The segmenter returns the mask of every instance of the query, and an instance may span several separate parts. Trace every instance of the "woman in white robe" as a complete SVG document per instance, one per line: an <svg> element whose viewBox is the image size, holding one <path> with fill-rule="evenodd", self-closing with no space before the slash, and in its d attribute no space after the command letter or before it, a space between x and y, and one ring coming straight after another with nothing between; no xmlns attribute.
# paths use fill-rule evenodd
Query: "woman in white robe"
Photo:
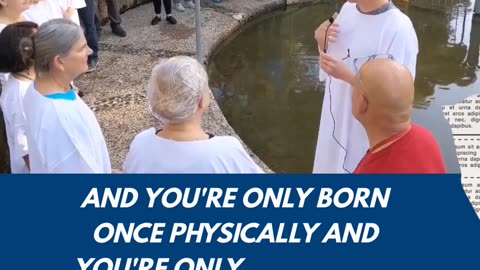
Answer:
<svg viewBox="0 0 480 270"><path fill-rule="evenodd" d="M31 173L111 173L110 159L104 137L94 114L71 88L70 82L88 70L87 60L92 51L87 45L82 29L73 22L63 19L55 19L47 22L40 26L38 32L29 40L22 43L21 50L25 57L31 57L34 61L37 78L27 91L24 100L24 108L27 121L27 135L29 150Z"/></svg>
<svg viewBox="0 0 480 270"><path fill-rule="evenodd" d="M7 25L18 22L25 20L21 13L29 8L30 4L30 0L0 0L0 33ZM5 123L3 120L3 113L0 108L0 173L10 173L10 167L7 138ZM8 79L9 73L0 73L0 95L2 90Z"/></svg>
<svg viewBox="0 0 480 270"><path fill-rule="evenodd" d="M320 80L325 82L325 91L314 164L313 173L352 173L369 147L368 140L365 130L352 114L352 80L355 76L358 68L370 59L377 57L392 57L398 62L407 66L415 78L416 61L418 52L418 42L416 34L410 19L394 6L392 2L385 0L360 0L346 2L326 35L325 25L330 25L328 21L318 28L315 34L319 46L321 67L320 72Z"/></svg>
<svg viewBox="0 0 480 270"><path fill-rule="evenodd" d="M23 58L19 51L21 40L32 36L36 32L38 25L32 22L18 22L7 26L0 34L0 46L2 49L0 52L0 72L4 72L11 73L2 91L2 95L0 99L0 106L3 112L7 135L9 150L11 173L29 173L28 162L28 146L26 134L26 121L23 106L23 101L26 91L35 77L32 60Z"/></svg>
<svg viewBox="0 0 480 270"><path fill-rule="evenodd" d="M164 123L164 127L158 131L154 128L147 129L136 136L132 143L123 168L125 173L264 173L251 158L236 138L229 136L216 136L206 133L202 128L202 118L210 103L210 90L208 86L208 77L203 67L193 57L179 56L170 59L156 66L153 70L147 94L152 113L158 119Z"/></svg>

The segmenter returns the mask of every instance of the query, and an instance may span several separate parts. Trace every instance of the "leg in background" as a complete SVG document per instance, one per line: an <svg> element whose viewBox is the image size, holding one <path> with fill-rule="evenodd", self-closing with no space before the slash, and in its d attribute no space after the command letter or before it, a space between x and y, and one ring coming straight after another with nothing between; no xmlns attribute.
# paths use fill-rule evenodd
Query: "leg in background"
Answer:
<svg viewBox="0 0 480 270"><path fill-rule="evenodd" d="M182 5L182 1L184 0L173 0L174 2L174 7L176 11L180 12L184 12L185 10L184 6Z"/></svg>
<svg viewBox="0 0 480 270"><path fill-rule="evenodd" d="M152 19L151 24L154 25L158 24L161 20L160 16L161 14L161 1L163 0L153 0L154 9L155 13L155 17Z"/></svg>
<svg viewBox="0 0 480 270"><path fill-rule="evenodd" d="M171 0L163 0L163 1L165 8L167 16L166 20L171 24L176 24L177 22L176 20L171 14L172 11Z"/></svg>
<svg viewBox="0 0 480 270"><path fill-rule="evenodd" d="M81 21L85 28L85 34L88 46L94 51L89 57L88 63L89 69L88 71L91 72L95 70L97 66L98 62L98 43L96 27L95 22L96 4L96 0L85 0L87 6L78 10L79 16Z"/></svg>
<svg viewBox="0 0 480 270"><path fill-rule="evenodd" d="M106 0L107 6L108 15L110 20L110 25L113 33L118 36L122 37L126 37L126 32L120 25L122 21L120 14L120 9L119 9L117 0Z"/></svg>

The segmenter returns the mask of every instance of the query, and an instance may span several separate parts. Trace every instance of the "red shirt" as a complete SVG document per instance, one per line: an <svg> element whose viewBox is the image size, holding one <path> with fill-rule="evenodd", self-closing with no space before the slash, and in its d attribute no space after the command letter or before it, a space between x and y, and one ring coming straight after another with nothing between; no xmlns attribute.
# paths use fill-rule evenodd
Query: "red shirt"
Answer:
<svg viewBox="0 0 480 270"><path fill-rule="evenodd" d="M425 128L412 124L411 129L402 137L390 145L386 148L374 153L368 152L359 164L353 174L446 174L446 169L440 148L432 134Z"/></svg>

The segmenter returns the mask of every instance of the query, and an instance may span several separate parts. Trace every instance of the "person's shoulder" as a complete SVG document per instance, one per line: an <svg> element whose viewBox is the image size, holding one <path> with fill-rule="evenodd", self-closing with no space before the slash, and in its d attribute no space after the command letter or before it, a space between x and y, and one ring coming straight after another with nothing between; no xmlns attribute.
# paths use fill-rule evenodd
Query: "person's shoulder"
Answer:
<svg viewBox="0 0 480 270"><path fill-rule="evenodd" d="M133 143L139 143L147 141L151 141L153 137L154 137L156 132L155 128L152 127L152 128L147 129L142 131L136 135L135 136L132 142Z"/></svg>
<svg viewBox="0 0 480 270"><path fill-rule="evenodd" d="M30 112L35 119L43 115L47 115L52 113L56 111L56 107L52 106L51 100L43 97L36 89L34 83L32 83L27 87L23 102L24 108L27 113Z"/></svg>
<svg viewBox="0 0 480 270"><path fill-rule="evenodd" d="M388 17L391 23L399 27L402 27L399 29L402 29L413 28L413 24L410 18L403 12L398 8L393 8L395 9L392 9Z"/></svg>
<svg viewBox="0 0 480 270"><path fill-rule="evenodd" d="M216 146L209 152L211 153L210 158L215 159L215 157L218 158L224 162L226 161L230 166L230 172L237 173L264 173L262 169L256 164L250 155L246 150L240 140L235 137L231 136L219 136L213 138L214 142Z"/></svg>
<svg viewBox="0 0 480 270"><path fill-rule="evenodd" d="M356 3L351 3L347 1L342 5L341 10L341 11L346 10L358 10L356 9L357 5Z"/></svg>
<svg viewBox="0 0 480 270"><path fill-rule="evenodd" d="M351 3L347 1L342 5L342 6L339 12L339 14L341 14L343 15L347 13L352 13L358 12L356 5L358 4L354 3Z"/></svg>
<svg viewBox="0 0 480 270"><path fill-rule="evenodd" d="M5 83L4 88L2 92L2 96L4 97L9 96L14 93L15 89L18 89L20 84L18 80L12 76L9 76L9 77Z"/></svg>
<svg viewBox="0 0 480 270"><path fill-rule="evenodd" d="M224 151L228 151L232 149L233 148L243 148L241 143L240 142L236 137L230 136L216 136L211 139L214 144L218 146L217 147L224 150Z"/></svg>
<svg viewBox="0 0 480 270"><path fill-rule="evenodd" d="M17 107L19 102L23 101L21 99L26 89L22 82L10 76L4 87L2 94L1 101L2 108L4 108L8 106L12 106Z"/></svg>
<svg viewBox="0 0 480 270"><path fill-rule="evenodd" d="M412 124L411 127L412 131L413 131L418 134L421 134L427 136L433 136L431 132L429 130L422 126L417 124Z"/></svg>
<svg viewBox="0 0 480 270"><path fill-rule="evenodd" d="M218 136L211 139L213 145L215 146L211 148L211 153L217 156L244 157L250 157L246 149L239 139L235 137L231 136Z"/></svg>
<svg viewBox="0 0 480 270"><path fill-rule="evenodd" d="M438 144L434 136L429 130L422 126L416 124L412 124L412 126L411 128L413 133L417 140L422 141L422 143L424 143L432 145L438 145Z"/></svg>
<svg viewBox="0 0 480 270"><path fill-rule="evenodd" d="M236 156L246 151L240 141L236 137L230 136L216 136L205 142L204 147L207 147L206 152L208 152L208 155L212 157L215 156L224 156L222 157L231 156Z"/></svg>

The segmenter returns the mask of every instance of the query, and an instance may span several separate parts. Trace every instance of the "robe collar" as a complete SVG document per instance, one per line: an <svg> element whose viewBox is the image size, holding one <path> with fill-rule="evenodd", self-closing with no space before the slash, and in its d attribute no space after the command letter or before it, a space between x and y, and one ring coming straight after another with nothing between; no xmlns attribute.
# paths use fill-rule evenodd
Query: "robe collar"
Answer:
<svg viewBox="0 0 480 270"><path fill-rule="evenodd" d="M360 13L367 15L378 15L386 12L391 9L396 9L396 7L392 1L388 1L387 3L378 9L368 12L362 12L359 7L357 3L356 7L357 9Z"/></svg>

